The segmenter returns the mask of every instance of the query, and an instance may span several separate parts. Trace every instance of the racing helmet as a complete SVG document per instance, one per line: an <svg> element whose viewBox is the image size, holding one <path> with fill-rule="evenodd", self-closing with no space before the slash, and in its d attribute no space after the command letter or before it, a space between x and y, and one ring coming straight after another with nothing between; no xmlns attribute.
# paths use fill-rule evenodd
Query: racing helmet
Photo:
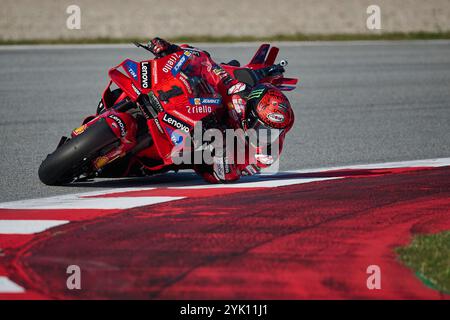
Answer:
<svg viewBox="0 0 450 320"><path fill-rule="evenodd" d="M256 132L259 141L263 133L266 137L267 143L271 144L272 143L281 137L283 138L287 131L292 127L294 120L294 114L288 99L278 88L270 84L261 84L254 87L247 97L246 122L247 130L252 129Z"/></svg>

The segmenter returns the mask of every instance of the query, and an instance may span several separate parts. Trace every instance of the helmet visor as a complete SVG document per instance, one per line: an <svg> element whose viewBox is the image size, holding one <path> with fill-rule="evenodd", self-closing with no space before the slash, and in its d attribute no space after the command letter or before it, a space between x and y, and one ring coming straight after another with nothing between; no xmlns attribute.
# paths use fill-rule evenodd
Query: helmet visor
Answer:
<svg viewBox="0 0 450 320"><path fill-rule="evenodd" d="M249 137L252 144L256 143L258 147L266 147L278 141L279 137L285 129L276 129L271 127L267 125L256 116L250 118L247 123L247 133Z"/></svg>

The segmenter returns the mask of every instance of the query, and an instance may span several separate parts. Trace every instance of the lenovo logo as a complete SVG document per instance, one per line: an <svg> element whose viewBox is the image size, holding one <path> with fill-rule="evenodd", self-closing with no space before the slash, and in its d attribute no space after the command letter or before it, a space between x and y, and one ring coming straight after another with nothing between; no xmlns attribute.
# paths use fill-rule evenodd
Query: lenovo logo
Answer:
<svg viewBox="0 0 450 320"><path fill-rule="evenodd" d="M149 67L149 62L147 61L143 61L145 62L141 62L141 87L144 89L148 89L150 86Z"/></svg>
<svg viewBox="0 0 450 320"><path fill-rule="evenodd" d="M166 123L173 127L182 131L189 134L190 132L190 127L184 122L166 113L165 113L163 118L162 120Z"/></svg>

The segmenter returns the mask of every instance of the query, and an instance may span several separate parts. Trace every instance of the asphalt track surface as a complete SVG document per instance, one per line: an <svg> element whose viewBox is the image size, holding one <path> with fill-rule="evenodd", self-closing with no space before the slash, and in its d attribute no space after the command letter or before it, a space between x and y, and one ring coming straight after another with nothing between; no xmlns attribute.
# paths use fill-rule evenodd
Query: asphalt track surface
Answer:
<svg viewBox="0 0 450 320"><path fill-rule="evenodd" d="M280 58L287 58L289 62L287 75L301 78L298 90L290 94L297 118L295 126L288 137L281 164L281 170L321 167L335 165L446 157L450 155L450 41L417 41L416 42L298 43L281 44ZM94 112L99 96L107 82L107 69L126 58L141 60L148 57L147 52L130 46L105 46L93 47L63 46L56 48L36 47L0 49L0 201L6 201L86 191L107 188L152 184L152 178L146 180L119 182L102 181L83 186L59 187L46 187L38 180L37 169L46 154L53 150L60 137L79 125L84 116ZM247 63L258 44L221 45L203 45L219 63L234 58Z"/></svg>

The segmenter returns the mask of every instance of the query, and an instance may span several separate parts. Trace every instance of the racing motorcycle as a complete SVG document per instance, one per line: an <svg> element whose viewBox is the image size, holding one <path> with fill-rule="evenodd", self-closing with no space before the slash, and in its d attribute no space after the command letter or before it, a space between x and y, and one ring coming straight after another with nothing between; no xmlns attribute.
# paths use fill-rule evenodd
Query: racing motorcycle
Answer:
<svg viewBox="0 0 450 320"><path fill-rule="evenodd" d="M182 49L179 53L170 54L165 57L138 62L127 59L109 70L110 81L103 93L95 114L86 118L79 127L72 131L70 137L62 137L56 148L41 164L38 172L40 180L46 185L60 185L100 177L142 176L165 172L172 170L191 169L189 165L175 164L172 157L174 150L188 140L183 137L192 134L192 129L199 120L203 126L213 128L220 125L225 106L221 105L219 95L201 89L208 86L199 79L193 81L181 72L172 72L179 67L181 57L196 53L190 49ZM251 86L261 83L270 83L284 91L289 91L294 89L298 79L283 77L287 61L283 60L279 63L274 63L280 49L263 43L259 48L249 63L243 66L235 60L220 65L237 80ZM148 46L134 42L135 46L151 51Z"/></svg>

